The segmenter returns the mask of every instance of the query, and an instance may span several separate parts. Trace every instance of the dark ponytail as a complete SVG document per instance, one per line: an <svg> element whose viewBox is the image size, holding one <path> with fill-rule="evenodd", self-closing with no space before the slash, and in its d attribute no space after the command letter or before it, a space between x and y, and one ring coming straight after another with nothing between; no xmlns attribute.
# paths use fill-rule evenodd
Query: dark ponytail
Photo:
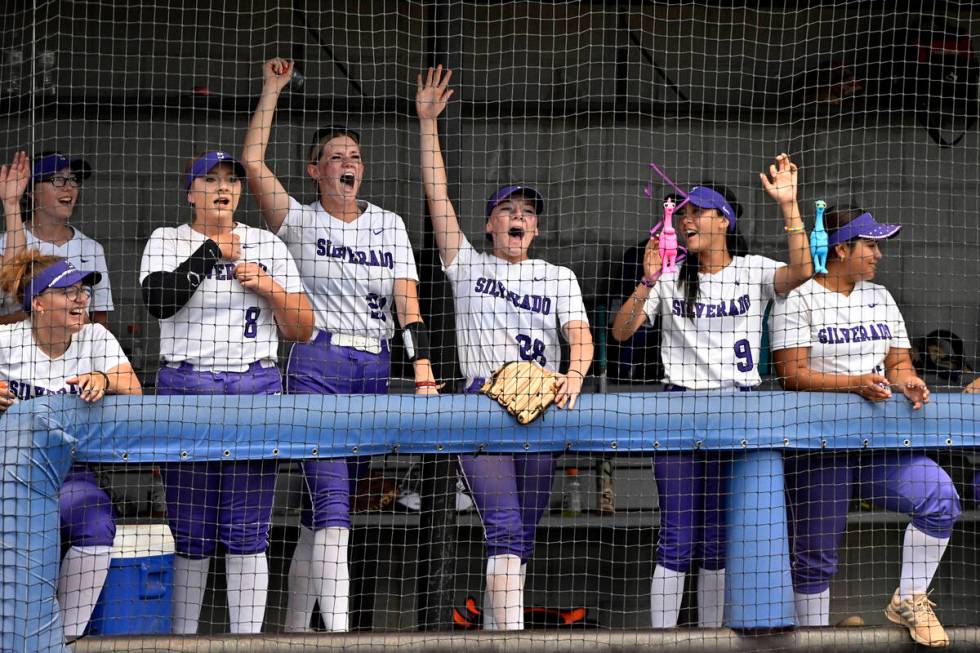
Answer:
<svg viewBox="0 0 980 653"><path fill-rule="evenodd" d="M825 229L829 235L842 228L865 212L862 208L849 204L845 204L840 206L832 206L827 209L824 217ZM828 260L832 260L839 259L835 247L831 247L828 251ZM854 248L856 239L852 239L845 244L852 249Z"/></svg>
<svg viewBox="0 0 980 653"><path fill-rule="evenodd" d="M683 262L678 272L677 284L684 294L685 304L685 316L693 321L695 317L695 304L699 295L699 270L700 266L697 254L689 253ZM743 210L733 192L726 186L707 181L698 185L711 188L723 195L737 215L735 229L730 231L726 235L726 248L731 257L747 255L748 251L747 242L738 229Z"/></svg>

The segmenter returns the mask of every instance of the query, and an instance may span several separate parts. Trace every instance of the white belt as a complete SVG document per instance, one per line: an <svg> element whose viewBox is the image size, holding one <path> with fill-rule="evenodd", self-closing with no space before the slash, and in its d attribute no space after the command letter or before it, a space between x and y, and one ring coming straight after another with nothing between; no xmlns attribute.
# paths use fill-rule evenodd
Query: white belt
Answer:
<svg viewBox="0 0 980 653"><path fill-rule="evenodd" d="M374 354L380 354L382 350L381 342L376 338L353 335L332 333L330 341L333 345L350 348Z"/></svg>

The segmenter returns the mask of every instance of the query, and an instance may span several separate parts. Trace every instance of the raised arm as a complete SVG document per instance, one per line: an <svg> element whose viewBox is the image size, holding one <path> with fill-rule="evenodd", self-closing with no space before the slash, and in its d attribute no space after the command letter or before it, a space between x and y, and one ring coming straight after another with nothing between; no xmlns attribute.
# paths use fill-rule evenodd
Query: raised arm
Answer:
<svg viewBox="0 0 980 653"><path fill-rule="evenodd" d="M777 294L783 296L812 277L813 269L810 250L801 212L797 200L797 187L798 169L787 154L780 154L769 168L769 177L764 173L760 173L760 178L765 189L772 199L776 201L783 216L784 228L788 243L789 263L775 272L774 286Z"/></svg>
<svg viewBox="0 0 980 653"><path fill-rule="evenodd" d="M19 151L14 156L13 161L8 165L0 166L0 199L3 205L6 234L5 245L0 263L10 260L15 255L25 249L27 244L24 223L21 210L21 200L24 195L30 176L30 163L25 151Z"/></svg>
<svg viewBox="0 0 980 653"><path fill-rule="evenodd" d="M454 90L447 88L452 72L439 66L434 70L429 68L424 80L420 73L417 77L417 87L416 106L420 124L421 172L435 238L444 265L448 266L454 261L465 238L460 228L456 213L448 196L448 181L438 133L438 117L444 110Z"/></svg>
<svg viewBox="0 0 980 653"><path fill-rule="evenodd" d="M657 238L651 238L645 247L643 260L644 276L631 295L626 299L614 318L611 330L612 335L615 340L622 342L631 338L647 319L644 306L649 297L656 282L662 274L662 261L659 251L659 243Z"/></svg>
<svg viewBox="0 0 980 653"><path fill-rule="evenodd" d="M278 99L282 90L289 82L292 76L293 62L280 58L273 58L263 65L263 86L259 100L249 125L244 142L241 161L246 171L249 188L255 197L267 225L273 233L277 233L285 220L289 207L289 196L279 180L267 166L265 159L273 119Z"/></svg>

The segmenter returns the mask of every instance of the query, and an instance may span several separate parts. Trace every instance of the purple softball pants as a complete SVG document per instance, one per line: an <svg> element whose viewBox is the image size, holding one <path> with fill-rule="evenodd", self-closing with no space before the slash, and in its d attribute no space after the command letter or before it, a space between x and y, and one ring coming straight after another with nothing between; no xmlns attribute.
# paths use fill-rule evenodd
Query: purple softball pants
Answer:
<svg viewBox="0 0 980 653"><path fill-rule="evenodd" d="M653 456L653 468L658 494L660 521L657 555L657 564L673 571L687 573L693 560L700 560L701 568L712 570L724 569L726 561L725 497L733 453L724 451L686 452L660 452ZM672 392L686 391L685 387L667 384L663 391ZM743 392L752 388L742 388Z"/></svg>
<svg viewBox="0 0 980 653"><path fill-rule="evenodd" d="M288 394L388 394L390 375L390 354L386 344L378 355L331 344L331 334L321 331L311 343L295 343L291 350L286 373L286 385ZM350 528L350 496L355 493L357 481L366 471L369 464L369 457L343 459L306 460L302 464L312 506L301 511L301 525L314 530L333 527Z"/></svg>
<svg viewBox="0 0 980 653"><path fill-rule="evenodd" d="M657 555L657 563L671 571L687 573L693 560L700 560L702 568L712 570L724 569L726 560L725 541L726 543L724 505L732 453L723 451L702 452L671 452L657 453L653 458L653 467L659 500L660 522Z"/></svg>
<svg viewBox="0 0 980 653"><path fill-rule="evenodd" d="M822 452L789 453L785 457L785 476L789 515L793 587L798 593L813 594L827 590L838 566L838 551L844 535L849 504L854 494L878 508L909 514L915 527L926 534L939 538L949 538L961 510L958 495L949 476L939 465L922 453L912 451Z"/></svg>
<svg viewBox="0 0 980 653"><path fill-rule="evenodd" d="M459 465L483 522L486 534L488 557L505 554L518 555L525 563L533 555L537 526L549 505L555 468L556 454L548 453L459 455ZM484 379L475 379L466 389L466 393L476 393Z"/></svg>
<svg viewBox="0 0 980 653"><path fill-rule="evenodd" d="M83 465L74 465L62 485L59 496L59 502L62 540L72 546L112 546L116 529L112 505L109 497L99 485L94 474Z"/></svg>
<svg viewBox="0 0 980 653"><path fill-rule="evenodd" d="M161 469L166 495L168 521L175 540L176 554L191 559L200 559L214 556L219 540L228 554L247 555L265 552L267 547L278 461L271 460L247 461L215 461L163 464ZM185 364L175 367L162 367L158 374L157 395L239 394L279 394L282 390L282 380L277 367L266 367L254 362L246 372L200 372Z"/></svg>

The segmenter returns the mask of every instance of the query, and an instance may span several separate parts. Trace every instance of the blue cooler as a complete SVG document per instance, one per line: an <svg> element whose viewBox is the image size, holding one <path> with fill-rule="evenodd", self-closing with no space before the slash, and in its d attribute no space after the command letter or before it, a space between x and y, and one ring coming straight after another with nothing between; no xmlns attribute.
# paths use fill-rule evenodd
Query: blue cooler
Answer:
<svg viewBox="0 0 980 653"><path fill-rule="evenodd" d="M169 527L165 524L117 526L111 561L105 585L92 615L87 634L105 636L151 634L170 634L172 627L172 599L174 543Z"/></svg>

